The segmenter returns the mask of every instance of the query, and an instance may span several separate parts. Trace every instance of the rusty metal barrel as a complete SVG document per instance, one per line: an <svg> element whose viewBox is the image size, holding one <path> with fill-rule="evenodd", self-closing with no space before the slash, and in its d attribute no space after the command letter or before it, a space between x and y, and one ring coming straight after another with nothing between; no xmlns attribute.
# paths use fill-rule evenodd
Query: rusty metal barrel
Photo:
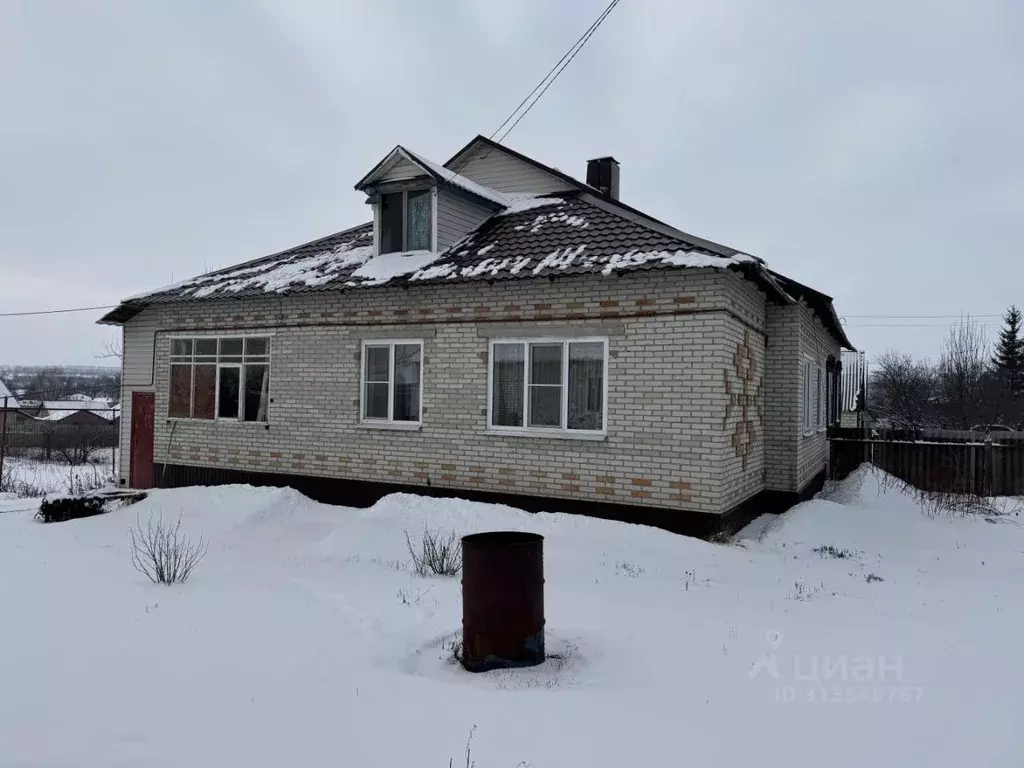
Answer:
<svg viewBox="0 0 1024 768"><path fill-rule="evenodd" d="M463 635L462 664L469 672L481 672L494 669L537 665L544 661L544 614L543 537L537 534L520 532L488 532L463 536L462 541L463 564L462 581L463 605Z"/></svg>

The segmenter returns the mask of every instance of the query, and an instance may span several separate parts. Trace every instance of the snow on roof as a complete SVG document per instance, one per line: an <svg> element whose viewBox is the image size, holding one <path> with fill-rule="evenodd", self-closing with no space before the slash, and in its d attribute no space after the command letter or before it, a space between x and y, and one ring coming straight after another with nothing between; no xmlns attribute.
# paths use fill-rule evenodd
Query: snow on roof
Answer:
<svg viewBox="0 0 1024 768"><path fill-rule="evenodd" d="M515 196L509 195L510 203L506 210L497 215L507 215L521 213L538 207L561 204L565 201L561 198L555 197L541 197L530 195Z"/></svg>
<svg viewBox="0 0 1024 768"><path fill-rule="evenodd" d="M496 203L507 208L512 202L509 196L484 186L461 175L456 172L430 160L404 147L399 148L409 155L411 160L427 168L432 174L443 179L445 183L457 186L473 194Z"/></svg>
<svg viewBox="0 0 1024 768"><path fill-rule="evenodd" d="M581 216L568 214L569 213L543 213L538 215L530 222L519 225L514 228L517 230L528 230L532 233L538 233L544 224L549 222L558 223L564 223L570 226L582 228L586 228L590 226L587 220Z"/></svg>
<svg viewBox="0 0 1024 768"><path fill-rule="evenodd" d="M312 286L322 285L332 279L337 272L348 267L364 263L373 256L373 244L354 247L350 242L341 246L309 256L274 265L269 268L254 267L223 275L195 289L193 294L197 299L219 292L237 292L245 288L258 287L267 293L280 292L297 284Z"/></svg>
<svg viewBox="0 0 1024 768"><path fill-rule="evenodd" d="M364 225L356 229L363 231L348 231L231 269L221 270L130 297L124 301L142 300L161 294L174 294L175 298L208 298L214 295L231 295L246 292L280 293L295 287L319 287L341 276L341 272L362 264L373 256L372 229ZM331 241L330 245L316 246L323 241Z"/></svg>
<svg viewBox="0 0 1024 768"><path fill-rule="evenodd" d="M617 270L639 266L652 262L658 262L663 265L670 266L693 268L722 268L747 263L757 263L754 259L744 254L728 257L710 254L695 250L686 251L678 250L671 252L661 250L648 252L636 251L629 251L623 254L613 255L601 271L603 275L608 275Z"/></svg>
<svg viewBox="0 0 1024 768"><path fill-rule="evenodd" d="M8 408L18 408L19 404L10 391L1 380L0 383L0 408L3 408L4 404L4 398L8 398L6 400Z"/></svg>
<svg viewBox="0 0 1024 768"><path fill-rule="evenodd" d="M352 273L352 278L360 278L362 281L351 281L349 285L381 285L394 278L413 273L426 267L439 258L440 254L426 250L381 254L368 259Z"/></svg>

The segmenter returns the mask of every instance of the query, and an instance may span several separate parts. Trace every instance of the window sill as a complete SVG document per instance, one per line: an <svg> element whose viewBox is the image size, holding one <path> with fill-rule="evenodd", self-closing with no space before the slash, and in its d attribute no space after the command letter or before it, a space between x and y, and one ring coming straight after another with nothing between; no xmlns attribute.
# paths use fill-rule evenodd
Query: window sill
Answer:
<svg viewBox="0 0 1024 768"><path fill-rule="evenodd" d="M421 431L422 427L422 423L414 422L405 423L397 422L384 422L362 421L356 426L361 429L380 430L409 431Z"/></svg>
<svg viewBox="0 0 1024 768"><path fill-rule="evenodd" d="M525 429L488 428L485 433L492 436L524 438L554 439L588 441L607 441L607 434L603 432L582 432L557 430Z"/></svg>
<svg viewBox="0 0 1024 768"><path fill-rule="evenodd" d="M813 428L808 430L804 430L802 433L802 437L812 437L816 435L823 434L826 432L825 428Z"/></svg>

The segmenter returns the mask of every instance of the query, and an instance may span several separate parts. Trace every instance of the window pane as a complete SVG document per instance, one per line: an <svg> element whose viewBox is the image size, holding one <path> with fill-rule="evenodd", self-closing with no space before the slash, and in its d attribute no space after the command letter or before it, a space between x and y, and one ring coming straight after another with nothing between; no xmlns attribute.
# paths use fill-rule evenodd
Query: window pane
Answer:
<svg viewBox="0 0 1024 768"><path fill-rule="evenodd" d="M184 418L189 418L191 414L192 365L172 365L171 370L169 400L168 413L169 417Z"/></svg>
<svg viewBox="0 0 1024 768"><path fill-rule="evenodd" d="M192 339L172 339L171 356L182 356L189 357L192 353Z"/></svg>
<svg viewBox="0 0 1024 768"><path fill-rule="evenodd" d="M387 419L388 401L388 383L366 383L364 395L364 418L373 419Z"/></svg>
<svg viewBox="0 0 1024 768"><path fill-rule="evenodd" d="M394 410L393 419L397 421L419 421L420 415L420 405L419 401L421 368L421 345L405 344L395 344Z"/></svg>
<svg viewBox="0 0 1024 768"><path fill-rule="evenodd" d="M561 386L547 385L530 385L529 390L530 397L529 410L529 427L561 427Z"/></svg>
<svg viewBox="0 0 1024 768"><path fill-rule="evenodd" d="M530 344L531 384L562 384L562 344Z"/></svg>
<svg viewBox="0 0 1024 768"><path fill-rule="evenodd" d="M402 242L403 238L402 227L403 223L402 208L402 193L381 194L379 201L380 253L387 253L403 251Z"/></svg>
<svg viewBox="0 0 1024 768"><path fill-rule="evenodd" d="M245 341L245 357L264 357L268 355L269 343L269 338L247 338Z"/></svg>
<svg viewBox="0 0 1024 768"><path fill-rule="evenodd" d="M195 339L195 352L196 356L211 357L216 356L217 352L217 339Z"/></svg>
<svg viewBox="0 0 1024 768"><path fill-rule="evenodd" d="M599 430L603 428L604 345L600 342L569 343L568 400L568 429Z"/></svg>
<svg viewBox="0 0 1024 768"><path fill-rule="evenodd" d="M269 365L246 365L245 370L245 387L243 417L244 421L257 422L266 422L269 399Z"/></svg>
<svg viewBox="0 0 1024 768"><path fill-rule="evenodd" d="M241 360L243 341L241 338L228 338L219 340L219 356L221 362L229 361L230 362L240 362Z"/></svg>
<svg viewBox="0 0 1024 768"><path fill-rule="evenodd" d="M222 367L218 369L219 378L218 393L219 397L217 414L218 418L237 418L239 413L239 387L240 369L232 367Z"/></svg>
<svg viewBox="0 0 1024 768"><path fill-rule="evenodd" d="M521 427L524 423L524 407L523 398L525 367L525 349L523 344L493 344L492 380L492 425Z"/></svg>
<svg viewBox="0 0 1024 768"><path fill-rule="evenodd" d="M389 382L389 358L390 354L388 346L367 346L364 353L365 357L365 380L368 382Z"/></svg>
<svg viewBox="0 0 1024 768"><path fill-rule="evenodd" d="M432 194L430 190L407 193L407 212L406 233L407 243L406 250L430 250L431 244L431 220Z"/></svg>
<svg viewBox="0 0 1024 768"><path fill-rule="evenodd" d="M215 397L216 375L217 369L215 365L195 365L193 419L213 419L215 414Z"/></svg>

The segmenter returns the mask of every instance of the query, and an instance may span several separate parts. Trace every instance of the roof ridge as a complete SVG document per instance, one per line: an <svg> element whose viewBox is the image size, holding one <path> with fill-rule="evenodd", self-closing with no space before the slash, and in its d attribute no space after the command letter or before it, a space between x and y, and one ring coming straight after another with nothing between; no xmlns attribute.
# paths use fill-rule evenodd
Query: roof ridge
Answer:
<svg viewBox="0 0 1024 768"><path fill-rule="evenodd" d="M482 135L478 135L459 150L448 161L443 164L446 168L478 141L482 141L493 149L499 149L575 187L577 191L592 195L618 208L623 209L662 226L670 227L672 226L639 209L635 208L568 174Z"/></svg>

